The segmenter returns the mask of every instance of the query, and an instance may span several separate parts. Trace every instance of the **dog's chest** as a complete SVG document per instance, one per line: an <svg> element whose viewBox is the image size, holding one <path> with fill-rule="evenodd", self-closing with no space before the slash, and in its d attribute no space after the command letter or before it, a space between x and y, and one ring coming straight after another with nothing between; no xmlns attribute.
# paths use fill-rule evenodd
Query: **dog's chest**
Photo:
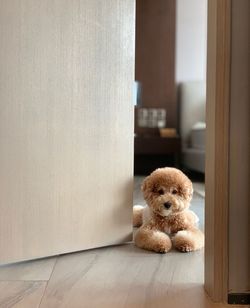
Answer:
<svg viewBox="0 0 250 308"><path fill-rule="evenodd" d="M168 234L171 234L171 228L167 223L164 229L164 232Z"/></svg>
<svg viewBox="0 0 250 308"><path fill-rule="evenodd" d="M172 218L165 219L163 223L162 221L162 228L163 232L164 232L170 235L171 234L175 233L179 230L177 230L179 226L178 220L177 217L170 217Z"/></svg>
<svg viewBox="0 0 250 308"><path fill-rule="evenodd" d="M171 228L171 224L168 220L164 219L160 219L157 221L158 229L161 230L163 232L168 233L166 234L170 234L172 233Z"/></svg>

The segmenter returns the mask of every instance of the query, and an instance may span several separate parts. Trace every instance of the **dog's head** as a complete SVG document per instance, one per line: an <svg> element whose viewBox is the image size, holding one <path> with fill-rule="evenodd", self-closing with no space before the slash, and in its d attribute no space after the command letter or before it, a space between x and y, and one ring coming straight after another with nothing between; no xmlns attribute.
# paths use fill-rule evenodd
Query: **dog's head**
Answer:
<svg viewBox="0 0 250 308"><path fill-rule="evenodd" d="M179 212L189 207L190 202L192 198L193 192L193 188L192 183L189 179L184 173L179 170L175 168L170 168L161 168L157 169L153 172L147 177L145 179L142 185L142 191L145 199L148 205L152 211L162 216L167 216L173 213Z"/></svg>

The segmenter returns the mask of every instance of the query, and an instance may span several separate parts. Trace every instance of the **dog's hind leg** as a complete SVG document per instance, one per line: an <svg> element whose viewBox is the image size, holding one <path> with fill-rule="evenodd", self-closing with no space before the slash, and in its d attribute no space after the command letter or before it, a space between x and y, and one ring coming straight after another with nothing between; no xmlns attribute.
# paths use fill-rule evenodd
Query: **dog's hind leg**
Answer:
<svg viewBox="0 0 250 308"><path fill-rule="evenodd" d="M133 207L133 226L136 227L140 227L143 223L143 215L144 207L140 205L136 205L134 206Z"/></svg>
<svg viewBox="0 0 250 308"><path fill-rule="evenodd" d="M204 247L204 235L202 231L197 228L194 228L186 230L178 231L174 237L172 238L173 244L177 250L184 252L189 252L198 250Z"/></svg>

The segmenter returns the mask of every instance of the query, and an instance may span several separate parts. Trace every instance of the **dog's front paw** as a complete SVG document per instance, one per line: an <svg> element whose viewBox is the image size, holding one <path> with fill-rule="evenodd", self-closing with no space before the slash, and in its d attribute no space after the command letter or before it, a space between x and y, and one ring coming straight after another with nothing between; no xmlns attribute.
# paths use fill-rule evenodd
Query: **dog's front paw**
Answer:
<svg viewBox="0 0 250 308"><path fill-rule="evenodd" d="M172 243L170 239L167 235L164 234L159 232L160 233L155 234L156 239L153 240L155 240L153 244L153 250L158 253L166 253L171 249L172 245Z"/></svg>
<svg viewBox="0 0 250 308"><path fill-rule="evenodd" d="M164 253L168 252L171 248L172 244L171 240L168 235L160 231L156 230L152 230L149 225L145 225L138 229L138 230L135 235L135 244L137 247L152 251L159 253Z"/></svg>
<svg viewBox="0 0 250 308"><path fill-rule="evenodd" d="M168 252L170 250L167 245L160 245L153 248L153 249L155 252L163 254Z"/></svg>
<svg viewBox="0 0 250 308"><path fill-rule="evenodd" d="M195 251L202 248L204 245L204 236L202 232L198 229L193 229L191 230L185 230L177 232L177 233L173 238L173 243L176 249L182 252L190 252Z"/></svg>
<svg viewBox="0 0 250 308"><path fill-rule="evenodd" d="M189 243L181 243L183 244L176 245L176 249L177 249L182 252L190 252L194 251L194 249L193 245L192 245Z"/></svg>

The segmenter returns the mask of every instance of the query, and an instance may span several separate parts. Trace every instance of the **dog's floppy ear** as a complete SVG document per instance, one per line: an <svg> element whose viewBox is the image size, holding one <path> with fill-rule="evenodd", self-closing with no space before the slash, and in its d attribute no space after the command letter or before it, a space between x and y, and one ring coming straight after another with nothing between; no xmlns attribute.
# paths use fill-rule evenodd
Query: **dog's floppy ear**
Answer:
<svg viewBox="0 0 250 308"><path fill-rule="evenodd" d="M152 177L151 175L147 177L146 177L143 182L141 188L143 195L145 200L149 200L147 199L151 198L155 191L155 184L153 180L152 181Z"/></svg>
<svg viewBox="0 0 250 308"><path fill-rule="evenodd" d="M184 192L187 198L191 200L193 195L193 186L191 181L189 179L188 185L187 183L184 187Z"/></svg>

